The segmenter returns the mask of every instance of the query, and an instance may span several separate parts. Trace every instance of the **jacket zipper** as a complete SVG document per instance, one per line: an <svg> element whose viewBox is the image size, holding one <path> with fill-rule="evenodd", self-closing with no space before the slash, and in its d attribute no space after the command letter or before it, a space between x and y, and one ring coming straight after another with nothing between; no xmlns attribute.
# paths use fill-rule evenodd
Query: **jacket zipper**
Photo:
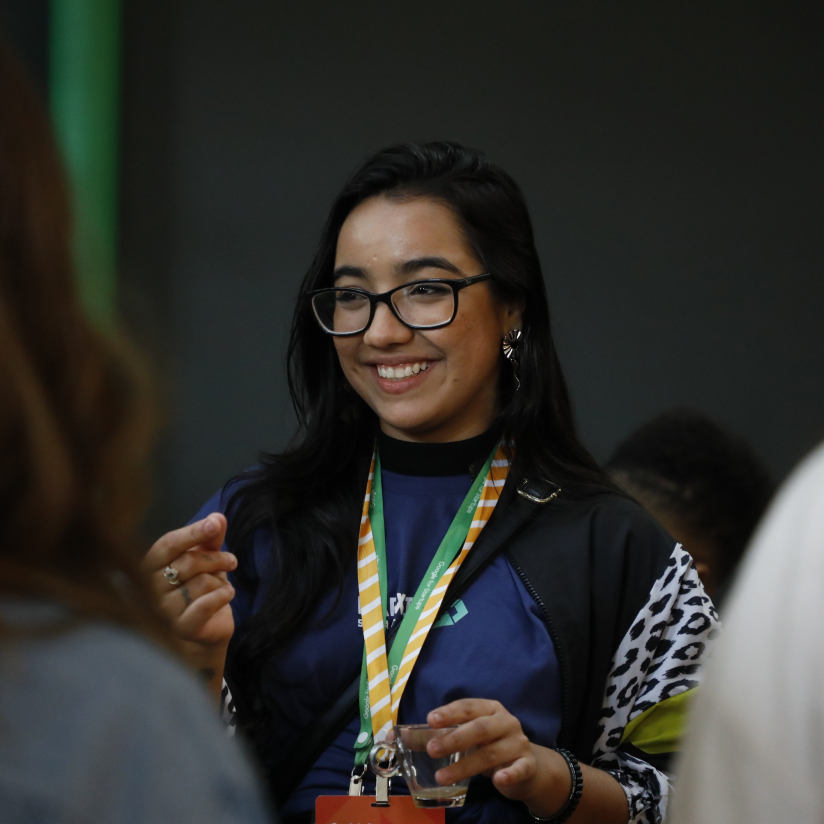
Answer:
<svg viewBox="0 0 824 824"><path fill-rule="evenodd" d="M538 606L541 611L558 658L562 684L562 721L557 744L565 743L565 735L568 724L570 688L567 663L560 642L560 638L551 620L545 604L522 569L509 552L505 552L507 559L517 574L529 594Z"/></svg>

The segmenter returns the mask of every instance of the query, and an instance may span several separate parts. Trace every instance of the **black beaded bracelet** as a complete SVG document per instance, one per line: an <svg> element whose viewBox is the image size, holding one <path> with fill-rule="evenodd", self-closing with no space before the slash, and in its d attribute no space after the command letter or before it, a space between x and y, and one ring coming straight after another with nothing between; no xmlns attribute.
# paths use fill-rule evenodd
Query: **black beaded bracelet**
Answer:
<svg viewBox="0 0 824 824"><path fill-rule="evenodd" d="M571 773L571 789L569 797L559 811L551 816L543 818L536 816L527 806L527 810L533 821L548 824L561 824L569 819L576 808L581 798L583 786L583 777L579 762L573 754L567 750L562 748L555 749L566 761Z"/></svg>

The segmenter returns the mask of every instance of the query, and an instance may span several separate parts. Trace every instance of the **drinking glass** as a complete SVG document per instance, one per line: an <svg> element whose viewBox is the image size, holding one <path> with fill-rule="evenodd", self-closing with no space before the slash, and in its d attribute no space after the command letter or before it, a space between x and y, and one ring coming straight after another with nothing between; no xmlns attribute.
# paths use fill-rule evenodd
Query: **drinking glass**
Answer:
<svg viewBox="0 0 824 824"><path fill-rule="evenodd" d="M435 773L467 756L470 750L438 758L430 757L426 749L428 742L434 738L442 736L457 728L456 726L434 729L424 724L414 725L396 725L389 733L386 740L373 746L370 755L370 765L377 774L386 777L402 774L416 806L424 808L456 807L464 805L469 778L455 784L442 786L435 780Z"/></svg>

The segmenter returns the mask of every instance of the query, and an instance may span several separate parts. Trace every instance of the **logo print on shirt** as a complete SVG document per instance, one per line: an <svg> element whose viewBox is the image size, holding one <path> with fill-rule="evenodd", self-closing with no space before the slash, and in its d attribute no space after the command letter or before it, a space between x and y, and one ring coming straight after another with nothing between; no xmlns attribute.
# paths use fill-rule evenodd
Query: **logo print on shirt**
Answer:
<svg viewBox="0 0 824 824"><path fill-rule="evenodd" d="M450 626L456 623L469 613L463 601L459 599L450 607L449 611L442 616L438 621L433 624L433 629L441 627Z"/></svg>
<svg viewBox="0 0 824 824"><path fill-rule="evenodd" d="M389 601L389 612L387 616L387 622L390 626L396 617L402 618L405 612L412 600L412 596L407 596L403 593L398 592L396 596L390 596ZM358 626L362 628L362 620L359 616L358 621ZM360 617L360 600L358 600L358 612Z"/></svg>
<svg viewBox="0 0 824 824"><path fill-rule="evenodd" d="M412 597L408 597L402 593L397 593L397 597L389 597L390 607L389 617L395 617L397 614L404 615L406 610L411 602Z"/></svg>

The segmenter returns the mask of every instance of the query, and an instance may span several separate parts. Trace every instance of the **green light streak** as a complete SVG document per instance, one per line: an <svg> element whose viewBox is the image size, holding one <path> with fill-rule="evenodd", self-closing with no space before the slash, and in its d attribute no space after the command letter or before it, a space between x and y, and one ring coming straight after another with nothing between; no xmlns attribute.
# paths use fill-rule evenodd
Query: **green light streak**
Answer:
<svg viewBox="0 0 824 824"><path fill-rule="evenodd" d="M63 150L72 189L75 222L74 237L75 260L82 302L91 319L102 327L110 327L115 321L117 278L118 158L121 0L50 0L50 96L54 125Z"/></svg>

